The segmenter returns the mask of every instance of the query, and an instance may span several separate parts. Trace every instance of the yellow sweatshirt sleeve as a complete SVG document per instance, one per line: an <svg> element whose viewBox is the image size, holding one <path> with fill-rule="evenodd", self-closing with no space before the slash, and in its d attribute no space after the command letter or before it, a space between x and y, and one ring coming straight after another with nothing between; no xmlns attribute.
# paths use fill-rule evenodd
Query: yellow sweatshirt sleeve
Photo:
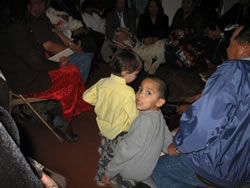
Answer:
<svg viewBox="0 0 250 188"><path fill-rule="evenodd" d="M96 105L97 95L97 83L95 84L88 89L84 92L82 97L84 101L85 101L90 104L94 106Z"/></svg>
<svg viewBox="0 0 250 188"><path fill-rule="evenodd" d="M138 114L138 110L136 108L135 95L131 95L130 97L131 98L126 101L129 101L125 104L124 108L129 118L131 124L137 116Z"/></svg>

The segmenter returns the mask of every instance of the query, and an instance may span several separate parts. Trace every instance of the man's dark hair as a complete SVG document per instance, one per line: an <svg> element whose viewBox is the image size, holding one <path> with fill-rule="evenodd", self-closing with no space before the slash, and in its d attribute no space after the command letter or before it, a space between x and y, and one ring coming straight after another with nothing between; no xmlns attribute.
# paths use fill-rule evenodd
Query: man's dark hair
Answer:
<svg viewBox="0 0 250 188"><path fill-rule="evenodd" d="M122 71L128 71L128 73L132 73L136 71L140 71L142 68L142 61L140 57L134 52L131 50L127 50L121 49L123 50L118 50L115 54L115 55L110 64L113 70L112 73L118 76L121 76Z"/></svg>
<svg viewBox="0 0 250 188"><path fill-rule="evenodd" d="M242 44L246 44L250 45L250 29L249 25L247 26L242 26L243 28L238 34L235 38L235 39L238 43L244 45Z"/></svg>
<svg viewBox="0 0 250 188"><path fill-rule="evenodd" d="M160 98L165 99L167 99L168 91L167 83L166 83L164 79L163 79L159 76L154 75L150 75L146 77L145 76L144 80L146 79L150 79L154 81L159 84L159 88L158 89L160 97Z"/></svg>

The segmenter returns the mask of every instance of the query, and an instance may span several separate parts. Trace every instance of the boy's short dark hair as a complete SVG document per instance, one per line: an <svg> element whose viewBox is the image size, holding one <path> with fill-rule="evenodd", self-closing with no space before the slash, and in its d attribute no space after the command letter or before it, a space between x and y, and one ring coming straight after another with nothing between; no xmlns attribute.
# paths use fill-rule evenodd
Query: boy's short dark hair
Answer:
<svg viewBox="0 0 250 188"><path fill-rule="evenodd" d="M144 78L146 79L150 79L158 83L159 85L158 91L159 91L160 98L165 99L167 99L168 91L167 82L166 84L165 80L158 76L154 75L150 75Z"/></svg>
<svg viewBox="0 0 250 188"><path fill-rule="evenodd" d="M110 64L113 70L112 73L116 75L121 76L122 71L128 71L128 73L132 73L136 71L140 71L142 68L142 61L138 54L137 54L131 50L130 50L120 49L122 50L117 50L117 51Z"/></svg>

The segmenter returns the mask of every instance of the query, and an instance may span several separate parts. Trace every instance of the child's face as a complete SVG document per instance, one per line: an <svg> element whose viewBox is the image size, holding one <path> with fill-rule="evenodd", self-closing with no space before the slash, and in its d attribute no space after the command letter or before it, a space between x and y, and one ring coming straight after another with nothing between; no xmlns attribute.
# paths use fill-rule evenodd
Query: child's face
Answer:
<svg viewBox="0 0 250 188"><path fill-rule="evenodd" d="M150 79L146 79L144 80L143 80L136 94L136 105L137 109L142 111L147 110L158 110L158 108L162 106L165 102L165 99L160 98L159 92L158 87L159 89L159 84L156 82Z"/></svg>
<svg viewBox="0 0 250 188"><path fill-rule="evenodd" d="M127 71L123 71L122 74L123 77L126 81L126 83L130 83L134 81L137 77L137 75L139 72L140 71L136 71L132 73L128 73Z"/></svg>

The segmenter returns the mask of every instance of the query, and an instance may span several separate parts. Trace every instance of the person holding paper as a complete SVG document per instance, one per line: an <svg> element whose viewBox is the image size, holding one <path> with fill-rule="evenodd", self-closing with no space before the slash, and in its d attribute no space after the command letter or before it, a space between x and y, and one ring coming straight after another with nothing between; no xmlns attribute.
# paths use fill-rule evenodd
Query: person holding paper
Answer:
<svg viewBox="0 0 250 188"><path fill-rule="evenodd" d="M92 109L92 107L82 100L82 95L85 89L81 74L78 68L74 65L67 65L68 58L64 57L61 57L58 63L45 59L45 49L35 40L34 33L30 32L26 19L27 9L27 5L24 0L5 0L3 6L0 6L0 68L6 79L8 87L16 93L31 97L42 98L61 101L62 114L58 114L53 118L61 118L60 123L54 125L54 129L63 136L64 140L70 142L75 142L78 140L78 136L74 134L70 123L73 118L81 113Z"/></svg>
<svg viewBox="0 0 250 188"><path fill-rule="evenodd" d="M81 48L81 44L76 44L68 38L61 32L57 30L46 15L46 4L45 0L29 0L28 7L28 20L30 29L34 34L37 41L42 44L45 49L50 57L64 51L65 49L70 48L74 53L68 57L69 59L68 64L75 64L80 70L82 74L84 82L86 83L89 73L91 66L93 55L93 53L89 53L83 52Z"/></svg>

